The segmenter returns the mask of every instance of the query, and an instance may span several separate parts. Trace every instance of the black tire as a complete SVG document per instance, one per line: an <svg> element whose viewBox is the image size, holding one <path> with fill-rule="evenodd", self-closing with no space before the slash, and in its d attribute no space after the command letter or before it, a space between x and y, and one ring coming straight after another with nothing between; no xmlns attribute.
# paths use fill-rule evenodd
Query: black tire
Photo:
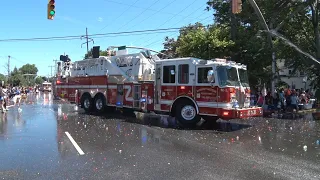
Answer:
<svg viewBox="0 0 320 180"><path fill-rule="evenodd" d="M93 108L93 99L88 95L84 95L82 98L81 102L81 106L82 106L86 113L91 113Z"/></svg>
<svg viewBox="0 0 320 180"><path fill-rule="evenodd" d="M99 113L103 113L105 111L106 105L106 101L104 96L102 95L98 95L94 98L94 102L93 107L95 112Z"/></svg>
<svg viewBox="0 0 320 180"><path fill-rule="evenodd" d="M178 122L184 127L196 127L196 125L201 119L201 118L197 113L195 105L192 102L188 101L181 101L177 106L175 113L175 117Z"/></svg>

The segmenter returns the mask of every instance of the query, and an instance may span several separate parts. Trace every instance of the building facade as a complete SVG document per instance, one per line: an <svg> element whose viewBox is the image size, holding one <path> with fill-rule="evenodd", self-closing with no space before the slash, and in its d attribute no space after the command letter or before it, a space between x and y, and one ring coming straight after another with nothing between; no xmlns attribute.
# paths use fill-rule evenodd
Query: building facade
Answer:
<svg viewBox="0 0 320 180"><path fill-rule="evenodd" d="M293 69L291 69L285 66L285 60L280 60L282 61L277 61L277 65L279 69L279 73L281 81L285 82L287 84L293 89L300 89L302 88L306 90L307 89L312 89L311 85L311 81L307 79L307 75L303 72L293 72Z"/></svg>

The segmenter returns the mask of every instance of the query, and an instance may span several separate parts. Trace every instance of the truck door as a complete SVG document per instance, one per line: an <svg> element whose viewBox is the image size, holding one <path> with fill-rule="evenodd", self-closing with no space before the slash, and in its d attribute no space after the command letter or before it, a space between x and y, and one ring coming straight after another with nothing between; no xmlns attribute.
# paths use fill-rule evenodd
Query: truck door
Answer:
<svg viewBox="0 0 320 180"><path fill-rule="evenodd" d="M154 101L154 109L157 110L161 110L160 97L161 99L161 71L162 73L161 68L161 64L156 64L155 73L155 84Z"/></svg>
<svg viewBox="0 0 320 180"><path fill-rule="evenodd" d="M198 66L196 72L196 85L195 98L198 104L200 113L203 114L211 114L216 113L212 111L214 110L218 107L217 100L219 98L218 91L217 80L215 72L213 67L205 66ZM209 75L211 72L213 78L209 79Z"/></svg>
<svg viewBox="0 0 320 180"><path fill-rule="evenodd" d="M178 72L177 71L178 76L177 89L177 97L182 96L194 97L193 96L193 94L195 82L195 67L192 63L188 62L184 62L180 64L177 64Z"/></svg>
<svg viewBox="0 0 320 180"><path fill-rule="evenodd" d="M161 110L166 111L170 111L170 108L174 100L176 99L177 95L177 76L178 76L177 72L176 61L170 61L168 62L162 63L162 71L161 94L160 105L161 103Z"/></svg>

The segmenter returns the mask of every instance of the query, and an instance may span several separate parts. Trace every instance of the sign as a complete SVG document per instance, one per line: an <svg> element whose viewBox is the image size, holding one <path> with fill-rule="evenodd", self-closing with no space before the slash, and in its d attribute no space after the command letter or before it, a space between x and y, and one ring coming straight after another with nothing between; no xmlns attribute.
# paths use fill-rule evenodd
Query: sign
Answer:
<svg viewBox="0 0 320 180"><path fill-rule="evenodd" d="M118 50L125 50L126 48L126 46L122 46L118 47Z"/></svg>

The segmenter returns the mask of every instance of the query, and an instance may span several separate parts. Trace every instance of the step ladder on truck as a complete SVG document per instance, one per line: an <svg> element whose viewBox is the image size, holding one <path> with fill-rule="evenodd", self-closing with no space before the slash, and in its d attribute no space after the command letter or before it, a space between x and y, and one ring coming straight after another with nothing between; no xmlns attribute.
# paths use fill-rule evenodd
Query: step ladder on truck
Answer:
<svg viewBox="0 0 320 180"><path fill-rule="evenodd" d="M58 68L58 78L56 84L56 91L58 96L71 102L79 104L87 112L103 112L107 108L113 107L131 111L152 112L159 114L168 114L178 120L182 125L189 126L193 126L199 122L201 117L205 120L211 120L215 121L220 118L226 120L237 118L244 118L258 116L262 116L262 108L250 105L250 88L247 73L247 67L242 64L221 59L204 60L191 57L167 59L161 59L156 55L151 55L150 50L143 49L138 53L128 54L126 50L112 51L117 46L111 46L109 56L99 56L99 46L95 48L94 57L74 62L61 62Z"/></svg>

